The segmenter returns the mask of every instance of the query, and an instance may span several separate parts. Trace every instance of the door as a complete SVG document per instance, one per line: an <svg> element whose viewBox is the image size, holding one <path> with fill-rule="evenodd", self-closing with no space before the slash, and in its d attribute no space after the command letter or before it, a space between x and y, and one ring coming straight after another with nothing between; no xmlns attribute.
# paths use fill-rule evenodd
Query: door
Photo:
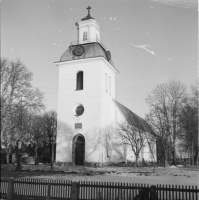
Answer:
<svg viewBox="0 0 199 200"><path fill-rule="evenodd" d="M83 165L84 163L84 159L85 145L84 138L82 136L78 136L75 141L75 165Z"/></svg>

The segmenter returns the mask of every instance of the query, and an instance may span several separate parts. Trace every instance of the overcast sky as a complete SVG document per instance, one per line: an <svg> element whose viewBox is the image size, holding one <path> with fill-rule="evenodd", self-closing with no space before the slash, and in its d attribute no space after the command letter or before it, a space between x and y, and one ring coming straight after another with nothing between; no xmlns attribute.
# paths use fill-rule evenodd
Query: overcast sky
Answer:
<svg viewBox="0 0 199 200"><path fill-rule="evenodd" d="M75 41L77 37L77 32L75 23L87 15L86 7L91 5L91 15L102 25L101 36L101 41L111 53L115 66L120 72L116 78L116 99L134 112L143 118L148 111L148 107L145 101L146 97L157 84L164 83L170 79L178 80L185 84L188 88L196 82L198 76L197 71L198 57L198 15L197 0L89 0L1 0L1 56L11 59L20 58L31 72L33 72L33 85L45 93L47 108L48 110L57 109L58 69L53 62L59 61L62 54L69 46L71 41Z"/></svg>

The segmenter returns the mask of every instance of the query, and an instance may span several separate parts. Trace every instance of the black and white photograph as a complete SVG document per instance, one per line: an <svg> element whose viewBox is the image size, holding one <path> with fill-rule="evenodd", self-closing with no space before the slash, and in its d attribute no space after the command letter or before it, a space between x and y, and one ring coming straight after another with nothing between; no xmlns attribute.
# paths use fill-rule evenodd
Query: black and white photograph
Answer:
<svg viewBox="0 0 199 200"><path fill-rule="evenodd" d="M1 180L0 199L5 200L146 200L199 200L199 158L198 107L199 100L198 65L198 0L0 0L1 49Z"/></svg>

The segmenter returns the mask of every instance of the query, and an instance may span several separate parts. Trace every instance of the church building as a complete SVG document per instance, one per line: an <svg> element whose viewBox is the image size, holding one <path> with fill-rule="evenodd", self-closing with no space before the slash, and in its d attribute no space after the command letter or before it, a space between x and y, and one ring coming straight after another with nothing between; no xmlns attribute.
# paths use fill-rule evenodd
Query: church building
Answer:
<svg viewBox="0 0 199 200"><path fill-rule="evenodd" d="M147 123L127 108L115 100L115 77L119 72L114 65L111 54L102 43L100 39L100 31L102 27L100 23L90 15L90 7L88 7L88 13L86 17L75 23L77 30L77 41L71 43L67 50L63 53L59 61L54 63L59 67L58 99L57 126L56 157L56 162L72 163L74 165L83 165L86 163L97 163L101 164L109 162L122 162L133 161L135 157L131 148L117 143L114 135L109 134L109 137L104 137L107 127L117 127L118 123L125 121L130 124L136 119L143 123ZM143 149L140 158L145 160L152 161L152 150L146 145Z"/></svg>

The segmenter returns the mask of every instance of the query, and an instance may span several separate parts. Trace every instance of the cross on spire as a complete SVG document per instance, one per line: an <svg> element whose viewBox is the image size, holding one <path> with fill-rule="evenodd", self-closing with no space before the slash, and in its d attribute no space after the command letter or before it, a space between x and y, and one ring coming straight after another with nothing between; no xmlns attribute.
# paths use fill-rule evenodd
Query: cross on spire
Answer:
<svg viewBox="0 0 199 200"><path fill-rule="evenodd" d="M82 21L91 19L95 19L92 17L91 18L90 11L91 7L89 5L86 9L88 10L88 13L86 17L80 20Z"/></svg>
<svg viewBox="0 0 199 200"><path fill-rule="evenodd" d="M90 11L91 7L89 6L87 7L88 11L88 15L90 15Z"/></svg>

